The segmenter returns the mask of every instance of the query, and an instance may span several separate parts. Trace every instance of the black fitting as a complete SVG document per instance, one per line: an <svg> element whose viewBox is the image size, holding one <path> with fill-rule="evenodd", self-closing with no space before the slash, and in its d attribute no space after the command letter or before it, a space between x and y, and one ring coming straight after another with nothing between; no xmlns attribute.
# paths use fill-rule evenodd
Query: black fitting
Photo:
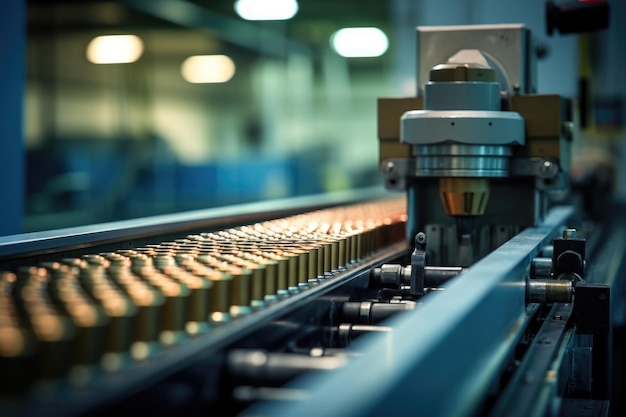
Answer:
<svg viewBox="0 0 626 417"><path fill-rule="evenodd" d="M575 238L575 229L567 229L565 234L572 233L566 237L554 239L552 258L553 271L552 272L553 277L557 278L562 275L567 276L577 276L584 280L585 266L585 250L586 240L583 238Z"/></svg>
<svg viewBox="0 0 626 417"><path fill-rule="evenodd" d="M604 29L609 26L609 12L610 10L608 1L576 1L563 3L558 5L553 1L546 1L546 26L547 34L551 36L556 28L560 34L565 34L594 31Z"/></svg>
<svg viewBox="0 0 626 417"><path fill-rule="evenodd" d="M573 312L577 333L582 334L608 334L610 330L610 289L609 285L599 284L578 283L575 288L574 304L574 308Z"/></svg>
<svg viewBox="0 0 626 417"><path fill-rule="evenodd" d="M572 250L567 250L557 256L557 266L562 273L578 273L583 266L583 262L582 258L580 254Z"/></svg>

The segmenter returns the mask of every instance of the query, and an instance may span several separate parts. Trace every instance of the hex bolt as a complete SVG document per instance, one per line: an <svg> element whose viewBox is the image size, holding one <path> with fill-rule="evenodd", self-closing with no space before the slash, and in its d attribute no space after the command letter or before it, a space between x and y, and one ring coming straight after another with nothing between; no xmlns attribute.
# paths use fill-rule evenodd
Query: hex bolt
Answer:
<svg viewBox="0 0 626 417"><path fill-rule="evenodd" d="M383 264L380 269L380 281L383 286L394 285L392 286L397 286L400 284L402 276L402 271L403 267L398 264Z"/></svg>

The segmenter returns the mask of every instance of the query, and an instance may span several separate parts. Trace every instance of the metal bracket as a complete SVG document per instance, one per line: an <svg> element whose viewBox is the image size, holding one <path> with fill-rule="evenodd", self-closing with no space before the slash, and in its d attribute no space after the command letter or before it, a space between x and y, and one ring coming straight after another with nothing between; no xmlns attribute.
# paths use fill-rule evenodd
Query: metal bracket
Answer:
<svg viewBox="0 0 626 417"><path fill-rule="evenodd" d="M559 166L557 162L551 159L537 158L515 158L511 160L511 176L531 176L544 179L547 178L553 178L559 173Z"/></svg>
<svg viewBox="0 0 626 417"><path fill-rule="evenodd" d="M575 288L574 305L574 323L579 334L608 334L610 330L610 286L603 284L591 284L578 282Z"/></svg>
<svg viewBox="0 0 626 417"><path fill-rule="evenodd" d="M415 166L415 162L411 159L395 158L393 159L387 159L382 162L380 170L384 179L385 188L391 190L406 190L406 178L414 174Z"/></svg>
<svg viewBox="0 0 626 417"><path fill-rule="evenodd" d="M535 177L535 185L538 190L547 191L554 191L563 190L567 188L569 184L568 175L564 172L562 172L558 162L552 159L546 158L515 158L511 160L511 169L510 167L511 176L516 176Z"/></svg>
<svg viewBox="0 0 626 417"><path fill-rule="evenodd" d="M418 232L415 238L415 249L411 256L411 270L410 291L411 295L424 295L424 269L426 265L427 256L426 249L426 235L422 232Z"/></svg>

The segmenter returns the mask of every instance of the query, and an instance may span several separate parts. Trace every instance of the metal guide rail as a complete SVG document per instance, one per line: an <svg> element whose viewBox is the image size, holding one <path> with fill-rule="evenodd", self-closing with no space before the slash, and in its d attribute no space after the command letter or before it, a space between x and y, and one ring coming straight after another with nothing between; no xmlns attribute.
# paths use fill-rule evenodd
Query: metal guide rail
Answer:
<svg viewBox="0 0 626 417"><path fill-rule="evenodd" d="M549 245L570 220L572 209L555 208L540 226L528 228L450 281L439 291L433 291L420 301L419 308L387 320L381 324L391 329L382 336L363 339L350 350L358 353L331 374L322 372L308 374L281 387L282 391L269 394L258 388L264 401L254 403L239 415L246 416L364 416L416 414L433 416L514 415L544 415L549 410L556 411L554 400L584 392L583 396L591 400L591 374L571 365L574 353L580 359L589 348L585 346L575 347L574 338L592 338L595 332L602 338L605 329L584 329L584 320L576 320L577 315L586 315L583 304L570 302L537 304L529 294L529 283L535 280L531 273L532 261L554 249ZM595 289L601 292L600 300L607 295L608 288L600 286ZM599 400L594 406L605 410L607 401ZM577 287L581 295L586 293L582 284ZM580 387L583 380L590 387Z"/></svg>
<svg viewBox="0 0 626 417"><path fill-rule="evenodd" d="M5 263L0 266L0 324L0 415L90 415L131 398L121 408L132 402L134 394L194 364L198 357L219 357L217 353L253 333L260 327L343 285L378 263L395 258L406 251L404 197L387 197L332 207L206 232L200 230L171 239L130 248L99 250L72 256L65 249L49 254L55 245L34 241L36 255L46 254L45 258L16 265L16 251L8 245L3 245ZM75 248L82 245L79 238L70 236ZM270 337L265 337L264 346L276 342ZM28 239L18 242L23 250Z"/></svg>

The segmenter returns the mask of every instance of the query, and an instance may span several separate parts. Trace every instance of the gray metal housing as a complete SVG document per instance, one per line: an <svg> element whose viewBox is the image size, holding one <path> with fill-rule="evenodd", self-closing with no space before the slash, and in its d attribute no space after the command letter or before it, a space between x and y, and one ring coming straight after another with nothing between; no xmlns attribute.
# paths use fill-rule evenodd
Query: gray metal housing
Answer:
<svg viewBox="0 0 626 417"><path fill-rule="evenodd" d="M523 94L535 93L537 89L533 58L534 54L530 53L532 46L531 32L522 24L501 24L497 25L449 26L417 26L417 96L423 96L425 83L429 81L429 73L434 66L446 61L461 49L480 49L496 72L496 80L501 84L502 90L511 94L515 92Z"/></svg>

